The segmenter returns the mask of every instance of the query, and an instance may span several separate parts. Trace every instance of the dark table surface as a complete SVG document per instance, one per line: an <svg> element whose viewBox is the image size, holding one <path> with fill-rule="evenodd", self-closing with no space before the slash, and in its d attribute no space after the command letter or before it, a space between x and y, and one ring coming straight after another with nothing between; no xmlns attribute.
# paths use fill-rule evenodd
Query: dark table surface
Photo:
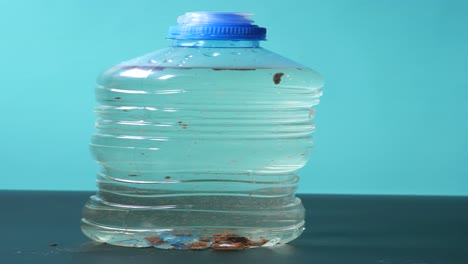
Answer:
<svg viewBox="0 0 468 264"><path fill-rule="evenodd" d="M0 242L0 264L29 263L97 263L101 264L138 263L257 263L360 264L468 264L468 197L379 196L319 195L300 195L307 210L306 229L302 236L289 244L270 248L249 249L238 251L218 251L212 250L190 251L162 250L151 248L125 248L91 242L81 232L79 228L81 208L92 193L86 192L0 191L1 214L0 221L1 238Z"/></svg>

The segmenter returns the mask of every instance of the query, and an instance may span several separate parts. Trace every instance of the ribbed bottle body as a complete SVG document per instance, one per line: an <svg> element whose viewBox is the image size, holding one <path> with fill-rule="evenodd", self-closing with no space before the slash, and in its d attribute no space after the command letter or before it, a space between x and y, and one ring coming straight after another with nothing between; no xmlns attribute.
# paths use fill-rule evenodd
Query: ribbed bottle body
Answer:
<svg viewBox="0 0 468 264"><path fill-rule="evenodd" d="M261 48L194 48L172 47L118 65L100 75L96 89L97 105L96 132L92 138L91 149L102 170L97 175L99 192L85 205L82 226L85 234L98 241L127 246L154 246L162 248L248 247L267 246L290 241L302 233L304 221L304 210L299 199L295 197L299 176L295 173L307 162L313 142L311 133L314 129L312 107L318 103L321 92L322 80L317 73Z"/></svg>

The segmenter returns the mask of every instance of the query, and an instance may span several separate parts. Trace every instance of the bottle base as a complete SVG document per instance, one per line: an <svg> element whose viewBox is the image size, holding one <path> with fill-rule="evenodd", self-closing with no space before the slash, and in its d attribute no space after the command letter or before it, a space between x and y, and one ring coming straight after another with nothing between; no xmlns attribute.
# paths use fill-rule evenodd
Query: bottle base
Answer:
<svg viewBox="0 0 468 264"><path fill-rule="evenodd" d="M155 229L151 230L121 229L95 224L83 218L81 222L81 228L84 234L93 240L113 245L131 247L153 247L161 249L181 249L196 250L209 248L219 250L235 250L247 248L266 247L287 243L295 239L300 236L304 229L304 221L292 226L271 229L235 228L185 227L178 229Z"/></svg>

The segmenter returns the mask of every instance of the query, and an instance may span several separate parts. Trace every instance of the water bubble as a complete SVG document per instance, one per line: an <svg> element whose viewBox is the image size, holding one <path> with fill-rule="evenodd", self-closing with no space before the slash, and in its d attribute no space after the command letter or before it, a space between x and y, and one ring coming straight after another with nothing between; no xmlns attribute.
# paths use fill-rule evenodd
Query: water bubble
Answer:
<svg viewBox="0 0 468 264"><path fill-rule="evenodd" d="M153 63L158 63L158 61L154 59L151 59L147 62L151 63L155 64Z"/></svg>
<svg viewBox="0 0 468 264"><path fill-rule="evenodd" d="M312 108L310 108L309 111L309 119L312 119L315 115L315 110Z"/></svg>
<svg viewBox="0 0 468 264"><path fill-rule="evenodd" d="M193 55L186 55L185 58L188 59L193 57Z"/></svg>
<svg viewBox="0 0 468 264"><path fill-rule="evenodd" d="M216 57L222 54L218 52L213 52L211 53L205 53L202 55L209 57Z"/></svg>
<svg viewBox="0 0 468 264"><path fill-rule="evenodd" d="M174 61L171 59L167 59L162 62L164 63L171 63Z"/></svg>
<svg viewBox="0 0 468 264"><path fill-rule="evenodd" d="M185 66L186 63L188 63L184 60L186 59L179 61L178 66L181 67Z"/></svg>
<svg viewBox="0 0 468 264"><path fill-rule="evenodd" d="M229 54L236 55L242 55L242 53L240 52L232 52Z"/></svg>

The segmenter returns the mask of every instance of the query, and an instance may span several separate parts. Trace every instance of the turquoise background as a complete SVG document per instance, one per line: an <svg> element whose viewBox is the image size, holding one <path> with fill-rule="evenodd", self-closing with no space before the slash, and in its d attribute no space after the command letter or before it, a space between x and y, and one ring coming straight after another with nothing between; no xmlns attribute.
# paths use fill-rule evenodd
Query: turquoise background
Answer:
<svg viewBox="0 0 468 264"><path fill-rule="evenodd" d="M0 169L2 176L0 189L94 190L96 167L87 146L94 129L94 82L99 72L115 64L170 44L164 37L168 26L175 24L177 16L187 11L253 11L257 23L268 28L268 40L263 46L300 62L321 72L326 80L324 96L317 110L316 147L309 165L300 171L302 178L300 192L317 193L403 194L468 195L468 1L442 0L387 1L383 0L283 1L225 1L209 0L187 1L158 1L152 0L110 1L71 0L66 1L0 0L0 84L1 150Z"/></svg>

